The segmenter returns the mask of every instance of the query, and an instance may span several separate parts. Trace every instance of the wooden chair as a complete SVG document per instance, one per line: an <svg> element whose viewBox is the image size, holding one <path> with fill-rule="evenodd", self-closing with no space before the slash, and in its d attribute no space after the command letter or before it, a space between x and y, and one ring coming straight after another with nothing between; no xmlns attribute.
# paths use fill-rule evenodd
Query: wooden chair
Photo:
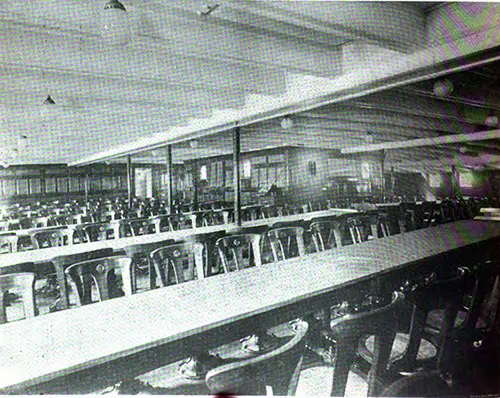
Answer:
<svg viewBox="0 0 500 398"><path fill-rule="evenodd" d="M156 224L154 220L150 219L140 219L136 220L132 220L128 221L128 225L133 236L138 236L143 235L152 234L156 233Z"/></svg>
<svg viewBox="0 0 500 398"><path fill-rule="evenodd" d="M267 231L273 257L273 261L278 261L294 257L305 255L304 234L304 228L299 226L295 227L272 228Z"/></svg>
<svg viewBox="0 0 500 398"><path fill-rule="evenodd" d="M119 237L120 223L94 223L96 224L87 225L83 228L86 238L87 242L93 242L112 239L118 239Z"/></svg>
<svg viewBox="0 0 500 398"><path fill-rule="evenodd" d="M190 217L186 216L182 214L174 214L168 216L169 227L171 231L173 231L192 228L193 227L193 223Z"/></svg>
<svg viewBox="0 0 500 398"><path fill-rule="evenodd" d="M31 224L31 228L45 228L49 226L49 217L35 217L30 219Z"/></svg>
<svg viewBox="0 0 500 398"><path fill-rule="evenodd" d="M117 220L121 218L119 214L115 211L111 210L106 210L108 211L102 211L98 212L97 217L97 221L103 223L105 223Z"/></svg>
<svg viewBox="0 0 500 398"><path fill-rule="evenodd" d="M295 395L300 372L303 362L304 338L308 329L308 324L302 320L293 325L295 333L289 341L267 353L247 359L237 361L219 366L212 369L206 374L205 381L212 393L219 395L227 394L236 395L264 395L271 388L273 395L291 396Z"/></svg>
<svg viewBox="0 0 500 398"><path fill-rule="evenodd" d="M330 324L329 338L336 342L336 347L331 396L344 396L346 386L350 369L356 361L358 343L363 336L369 334L374 336L374 357L368 376L368 396L374 396L380 393L384 386L382 382L384 379L391 349L398 327L400 306L404 300L404 294L396 292L389 304L357 313L347 314L333 319Z"/></svg>
<svg viewBox="0 0 500 398"><path fill-rule="evenodd" d="M339 226L339 222L334 220L326 220L322 221L316 221L311 223L310 228L312 234L312 238L315 249L317 252L327 250L338 247L342 247L342 238L341 231Z"/></svg>
<svg viewBox="0 0 500 398"><path fill-rule="evenodd" d="M156 272L150 254L157 249L174 244L174 240L166 240L164 241L145 244L130 245L123 248L123 249L128 257L132 258L133 262L133 266L132 271L134 275L140 272L148 271L149 279L149 289L154 289L156 286L156 277L159 276ZM138 289L136 285L134 289Z"/></svg>
<svg viewBox="0 0 500 398"><path fill-rule="evenodd" d="M391 372L396 374L402 372L414 372L419 366L436 367L438 363L445 361L445 356L448 352L451 333L458 313L462 306L463 298L470 281L467 277L467 270L463 268L458 268L455 275L436 281L434 274L425 278L418 287L408 285L403 288L411 304L411 310L410 325L401 324L402 328L398 332L394 346L390 352L389 365ZM425 327L428 316L431 311L440 308L444 309L443 321L437 338L431 339L429 335L425 336ZM373 357L373 337L366 336L361 342L359 348L359 353L366 361L371 362ZM404 311L400 311L402 316Z"/></svg>
<svg viewBox="0 0 500 398"><path fill-rule="evenodd" d="M220 238L216 241L216 245L225 273L231 272L233 270L239 270L254 266L261 266L262 262L260 248L261 235L252 233L245 233L247 234L232 235Z"/></svg>
<svg viewBox="0 0 500 398"><path fill-rule="evenodd" d="M17 235L0 235L0 254L5 253L10 253L17 252L18 250L18 241L19 239Z"/></svg>
<svg viewBox="0 0 500 398"><path fill-rule="evenodd" d="M125 256L117 256L85 261L74 264L68 267L65 272L73 286L73 290L77 293L77 306L87 305L93 303L92 298L92 286L94 282L97 289L98 301L102 301L121 296L133 294L133 290L134 284L132 280L132 259ZM119 270L122 278L123 286L123 292L118 286L115 270Z"/></svg>
<svg viewBox="0 0 500 398"><path fill-rule="evenodd" d="M357 244L366 241L366 226L361 217L351 217L346 220L349 231L352 243Z"/></svg>
<svg viewBox="0 0 500 398"><path fill-rule="evenodd" d="M77 254L57 256L52 258L51 262L56 272L57 283L58 283L60 294L59 299L52 305L52 310L60 310L70 308L69 295L66 277L65 276L65 270L71 265L94 259L109 257L113 255L113 248L106 248L104 249L96 250Z"/></svg>
<svg viewBox="0 0 500 398"><path fill-rule="evenodd" d="M378 239L378 233L377 229L379 221L377 213L372 213L370 214L361 215L347 218L346 222L351 238L352 243L357 244L372 239Z"/></svg>
<svg viewBox="0 0 500 398"><path fill-rule="evenodd" d="M34 295L35 273L16 273L0 275L0 324L8 323L7 314L7 308L11 303L12 295L18 296L22 301L24 309L24 314L25 318L35 317L37 312Z"/></svg>
<svg viewBox="0 0 500 398"><path fill-rule="evenodd" d="M160 276L161 283L163 287L167 286L173 283L177 284L195 279L195 273L197 279L201 279L205 278L204 271L203 253L204 247L201 243L195 242L190 242L171 245L153 250L150 254L155 270L156 274Z"/></svg>
<svg viewBox="0 0 500 398"><path fill-rule="evenodd" d="M389 224L389 218L388 214L384 213L378 213L377 215L376 224L378 237L383 237L381 238L387 237L391 235Z"/></svg>
<svg viewBox="0 0 500 398"><path fill-rule="evenodd" d="M224 272L224 268L219 254L216 245L217 240L227 235L225 231L215 231L217 232L205 233L193 236L194 241L198 242L204 245L205 250L204 251L205 277L208 277L220 274Z"/></svg>
<svg viewBox="0 0 500 398"><path fill-rule="evenodd" d="M63 246L67 245L71 243L73 238L71 231L64 229L54 229L56 230L37 231L30 234L32 242L34 249L38 249L54 247Z"/></svg>
<svg viewBox="0 0 500 398"><path fill-rule="evenodd" d="M166 232L170 231L169 215L159 215L152 217L152 218L155 228L156 233Z"/></svg>

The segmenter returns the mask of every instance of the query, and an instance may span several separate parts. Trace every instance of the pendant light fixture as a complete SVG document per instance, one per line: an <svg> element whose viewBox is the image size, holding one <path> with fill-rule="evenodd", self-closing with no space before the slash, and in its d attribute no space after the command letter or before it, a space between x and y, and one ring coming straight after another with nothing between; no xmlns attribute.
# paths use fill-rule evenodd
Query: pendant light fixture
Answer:
<svg viewBox="0 0 500 398"><path fill-rule="evenodd" d="M54 105L56 104L54 100L52 99L50 95L48 95L46 99L44 101L44 105Z"/></svg>
<svg viewBox="0 0 500 398"><path fill-rule="evenodd" d="M119 0L111 0L106 2L101 14L101 35L106 42L112 45L119 46L128 44L131 39L131 33L127 9L125 7Z"/></svg>

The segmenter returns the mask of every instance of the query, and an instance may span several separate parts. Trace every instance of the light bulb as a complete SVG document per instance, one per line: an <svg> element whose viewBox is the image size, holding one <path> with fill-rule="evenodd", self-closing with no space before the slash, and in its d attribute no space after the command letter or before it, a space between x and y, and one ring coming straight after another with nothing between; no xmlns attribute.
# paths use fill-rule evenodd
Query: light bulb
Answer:
<svg viewBox="0 0 500 398"><path fill-rule="evenodd" d="M445 80L440 80L435 82L433 87L433 91L435 95L439 97L444 98L448 96L452 93L454 87L452 82L447 79L443 79Z"/></svg>

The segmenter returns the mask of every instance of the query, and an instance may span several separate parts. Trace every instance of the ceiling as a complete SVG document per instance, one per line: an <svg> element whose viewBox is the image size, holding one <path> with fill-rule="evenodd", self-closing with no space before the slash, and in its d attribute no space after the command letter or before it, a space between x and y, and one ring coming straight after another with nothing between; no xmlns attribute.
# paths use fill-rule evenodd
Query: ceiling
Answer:
<svg viewBox="0 0 500 398"><path fill-rule="evenodd" d="M150 0L124 0L132 36L131 42L124 46L112 45L101 38L100 21L105 0L8 0L0 3L0 40L3 48L0 54L0 141L4 148L2 156L11 164L72 162L129 143L167 140L179 131L201 130L221 120L235 122L250 112L277 108L291 101L300 101L308 89L331 85L340 77L349 75L349 51L361 44L393 54L411 54L429 44L429 14L438 12L444 3L382 2L378 3L286 1L259 2L236 0L217 1L193 0L172 1ZM272 118L242 127L242 147L244 151L290 145L338 149L367 143L366 132L370 132L375 143L413 138L432 137L485 130L485 117L496 112L500 116L498 65L492 64L448 76L453 83L452 94L443 98L433 94L434 79L292 114L294 125L290 130L281 129L280 118ZM414 169L415 165L428 172L457 161L471 168L497 167L500 145L497 139L466 144L387 151L387 162L399 169ZM193 149L188 142L174 145L174 161L231 152L230 131L197 139L198 147ZM134 161L164 162L162 148L134 155ZM25 149L16 148L18 137L27 136ZM56 102L51 105L43 104L48 95ZM356 52L354 62L363 56ZM398 28L387 29L389 22Z"/></svg>

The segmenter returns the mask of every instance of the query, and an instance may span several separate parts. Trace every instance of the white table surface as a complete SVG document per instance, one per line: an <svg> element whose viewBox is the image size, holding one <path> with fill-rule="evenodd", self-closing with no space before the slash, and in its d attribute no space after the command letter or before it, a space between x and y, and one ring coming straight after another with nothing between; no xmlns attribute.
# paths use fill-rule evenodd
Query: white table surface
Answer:
<svg viewBox="0 0 500 398"><path fill-rule="evenodd" d="M185 338L221 326L229 327L232 323L333 291L358 281L368 279L435 256L482 242L500 239L500 223L468 220L420 230L274 263L160 289L16 322L0 325L0 388L25 387L104 363L164 344L177 344Z"/></svg>

